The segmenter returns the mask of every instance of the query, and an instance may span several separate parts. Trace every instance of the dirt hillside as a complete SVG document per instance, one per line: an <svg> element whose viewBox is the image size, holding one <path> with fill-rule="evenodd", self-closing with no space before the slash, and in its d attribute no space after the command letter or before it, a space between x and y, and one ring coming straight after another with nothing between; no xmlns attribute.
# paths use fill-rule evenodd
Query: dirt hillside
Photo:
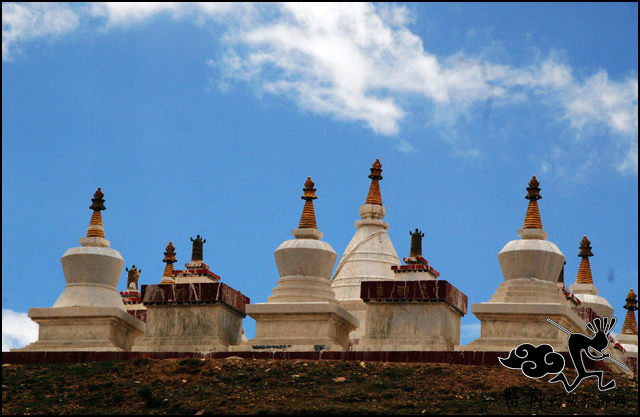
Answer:
<svg viewBox="0 0 640 417"><path fill-rule="evenodd" d="M540 380L526 378L521 372L505 368L425 363L393 363L321 360L317 361L258 359L243 359L232 357L225 359L140 359L131 361L44 365L26 365L4 364L2 374L2 414L275 414L631 414L638 415L638 393L637 380L610 373L605 373L605 380L616 379L617 388L599 393L594 378L587 379L569 396L559 384L549 384L546 377Z"/></svg>

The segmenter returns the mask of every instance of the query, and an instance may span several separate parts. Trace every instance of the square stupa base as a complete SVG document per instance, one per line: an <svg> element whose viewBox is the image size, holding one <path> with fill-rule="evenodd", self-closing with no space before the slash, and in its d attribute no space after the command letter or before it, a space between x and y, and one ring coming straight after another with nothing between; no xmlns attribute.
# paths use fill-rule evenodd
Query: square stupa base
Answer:
<svg viewBox="0 0 640 417"><path fill-rule="evenodd" d="M144 335L145 324L133 317L124 310L114 307L55 307L51 308L29 308L29 317L39 325L39 340L19 350L24 351L130 351L136 338Z"/></svg>
<svg viewBox="0 0 640 417"><path fill-rule="evenodd" d="M493 303L489 302L473 304L471 309L473 313L481 322L481 337L464 346L457 346L455 351L502 351L507 352L524 343L529 343L535 346L542 344L550 344L556 352L568 352L567 342L569 335L546 320L550 319L571 332L592 335L586 328L586 322L577 315L568 304L537 304L515 303Z"/></svg>
<svg viewBox="0 0 640 417"><path fill-rule="evenodd" d="M241 340L243 315L226 307L222 303L208 304L174 304L147 305L147 329L144 337L137 339L132 351L155 352L205 352L228 351L229 345L239 344Z"/></svg>
<svg viewBox="0 0 640 417"><path fill-rule="evenodd" d="M357 327L359 323L357 319L335 303L323 302L311 303L263 303L247 305L247 314L256 320L256 337L231 350L238 351L272 351L276 350L289 351L347 351L349 346L349 332Z"/></svg>
<svg viewBox="0 0 640 417"><path fill-rule="evenodd" d="M404 303L381 303L371 302L367 304L366 325L366 335L361 339L357 351L453 351L455 346L460 344L460 324L462 315L445 303L441 302L422 303L418 302Z"/></svg>

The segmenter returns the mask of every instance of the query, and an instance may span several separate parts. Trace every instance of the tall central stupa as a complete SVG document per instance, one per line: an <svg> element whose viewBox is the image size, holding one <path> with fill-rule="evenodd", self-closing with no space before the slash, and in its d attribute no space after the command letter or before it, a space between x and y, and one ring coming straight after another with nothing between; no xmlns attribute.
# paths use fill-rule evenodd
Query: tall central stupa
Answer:
<svg viewBox="0 0 640 417"><path fill-rule="evenodd" d="M341 306L359 319L361 326L350 334L350 339L356 350L358 342L365 335L366 305L361 298L361 282L366 281L394 281L396 277L391 267L402 265L388 234L389 224L381 219L385 218L386 210L382 203L379 181L383 179L382 174L382 166L378 158L372 165L370 176L371 182L368 194L364 205L360 206L359 212L361 219L355 222L356 232L344 252L334 274L331 285Z"/></svg>

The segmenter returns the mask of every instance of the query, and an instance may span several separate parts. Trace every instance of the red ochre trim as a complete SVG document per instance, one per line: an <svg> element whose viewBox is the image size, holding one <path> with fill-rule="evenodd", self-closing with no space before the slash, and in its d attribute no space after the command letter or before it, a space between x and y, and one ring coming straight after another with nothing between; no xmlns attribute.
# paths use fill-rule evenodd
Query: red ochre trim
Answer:
<svg viewBox="0 0 640 417"><path fill-rule="evenodd" d="M197 352L86 352L79 351L59 352L17 352L2 352L2 363L25 364L79 363L88 362L133 360L142 359L176 359L195 358L204 360L221 359L232 357L238 357L246 359L310 360L331 360L398 363L445 363L457 365L492 366L502 366L498 358L508 358L509 351L497 352L469 351L380 351L370 352L358 351L336 352L331 351L313 352L288 352L284 351L268 352L211 352L207 353ZM590 361L586 357L584 361L587 369L601 369L610 370L617 365L607 365L606 361ZM566 366L572 368L572 362L568 352L559 352L565 359Z"/></svg>
<svg viewBox="0 0 640 417"><path fill-rule="evenodd" d="M427 260L420 256L413 257L403 258L403 259L406 264L407 265L391 266L391 270L395 273L412 272L429 272L438 277L440 276L440 273L428 264Z"/></svg>
<svg viewBox="0 0 640 417"><path fill-rule="evenodd" d="M582 303L581 302L572 292L570 292L564 285L561 289L565 298L571 301L578 306Z"/></svg>
<svg viewBox="0 0 640 417"><path fill-rule="evenodd" d="M463 315L467 313L468 297L455 287L445 280L421 280L417 281L365 281L361 282L361 292L360 297L365 303L370 302L444 302L446 303Z"/></svg>
<svg viewBox="0 0 640 417"><path fill-rule="evenodd" d="M592 322L595 318L599 317L591 307L583 306L572 306L571 309L581 318L587 322Z"/></svg>
<svg viewBox="0 0 640 417"><path fill-rule="evenodd" d="M142 301L144 305L174 305L197 304L207 304L220 303L242 315L246 315L246 305L250 303L250 299L236 290L220 282L212 282L210 283L178 284L167 284L143 285L141 290L142 296Z"/></svg>

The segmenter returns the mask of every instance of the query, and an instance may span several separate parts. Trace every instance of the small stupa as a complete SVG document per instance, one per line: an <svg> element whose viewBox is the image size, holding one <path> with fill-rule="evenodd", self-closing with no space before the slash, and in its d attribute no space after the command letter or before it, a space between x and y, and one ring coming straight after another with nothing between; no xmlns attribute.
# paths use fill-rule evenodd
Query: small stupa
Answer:
<svg viewBox="0 0 640 417"><path fill-rule="evenodd" d="M354 350L358 350L359 340L365 335L366 306L360 297L361 283L365 281L392 281L397 278L391 268L401 264L400 260L388 235L389 224L382 220L386 214L386 210L382 202L380 183L382 179L382 165L378 158L372 165L369 177L371 181L365 204L360 207L359 212L361 219L355 222L356 231L338 263L331 282L331 286L340 305L360 320L361 326L350 334L350 342Z"/></svg>
<svg viewBox="0 0 640 417"><path fill-rule="evenodd" d="M48 351L113 351L130 350L136 337L144 334L145 324L128 314L116 287L125 261L117 250L109 248L110 242L105 237L101 212L105 210L104 201L104 194L99 187L94 194L90 208L93 212L85 237L78 239L81 246L68 249L61 259L66 285L64 290L52 308L29 308L29 317L39 325L39 340L25 347L24 350Z"/></svg>
<svg viewBox="0 0 640 417"><path fill-rule="evenodd" d="M203 247L207 240L197 234L196 238L190 238L192 245L192 253L191 262L185 264L186 270L175 270L174 275L176 283L207 283L220 281L220 277L211 271L209 266L204 263Z"/></svg>
<svg viewBox="0 0 640 417"><path fill-rule="evenodd" d="M589 258L593 256L591 242L584 235L579 247L580 251L578 256L582 258L579 267L575 284L570 285L570 290L581 302L581 306L586 307L590 307L599 317L613 317L614 310L606 299L598 295L598 290L594 284L592 274Z"/></svg>
<svg viewBox="0 0 640 417"><path fill-rule="evenodd" d="M170 240L166 248L164 255L165 255L163 260L166 264L162 277L161 284L174 284L176 283L174 270L173 263L177 262L175 248Z"/></svg>
<svg viewBox="0 0 640 417"><path fill-rule="evenodd" d="M468 297L445 280L438 280L439 274L422 255L422 240L424 233L417 229L411 235L410 257L404 257L405 265L391 267L398 279L391 281L362 281L361 286L361 297L366 305L366 317L365 334L359 344L359 351L453 351L460 342L460 329L461 317L467 313Z"/></svg>
<svg viewBox="0 0 640 417"><path fill-rule="evenodd" d="M570 331L585 333L585 321L572 310L572 306L557 283L562 274L565 257L555 244L547 240L548 234L543 230L538 201L542 198L538 181L534 175L528 185L526 198L529 202L523 226L517 233L520 239L508 242L497 255L504 279L488 302L472 304L471 311L481 322L481 337L464 346L459 346L456 350L509 351L523 343L530 343L536 346L544 343L552 345L556 351L567 351L567 335L546 320L551 319Z"/></svg>
<svg viewBox="0 0 640 417"><path fill-rule="evenodd" d="M402 258L406 265L392 266L391 269L396 275L396 279L401 280L436 280L441 275L438 271L434 269L422 255L422 239L425 235L417 227L414 232L409 232L411 239L410 253L409 257Z"/></svg>
<svg viewBox="0 0 640 417"><path fill-rule="evenodd" d="M204 270L209 271L202 259L202 240L199 235L196 239L191 239L196 249L192 255L192 262L187 264L187 271L175 271L172 266L177 261L175 248L171 241L166 248L163 260L166 264L160 284L142 286L142 300L147 312L146 331L144 336L135 341L134 351L155 352L199 352L204 353L229 350L229 346L240 344L242 340L242 322L246 315L245 308L250 300L238 291L219 281L219 277L211 272L217 279L212 279Z"/></svg>
<svg viewBox="0 0 640 417"><path fill-rule="evenodd" d="M275 250L274 255L280 277L267 302L248 305L247 312L256 322L256 337L233 350L300 351L348 351L349 333L359 325L358 320L338 304L329 280L337 257L336 253L328 243L321 241L323 235L317 228L313 200L317 199L313 182L309 176L303 190L302 198L305 202L298 228L291 231L295 239L285 241Z"/></svg>
<svg viewBox="0 0 640 417"><path fill-rule="evenodd" d="M625 361L630 368L635 368L636 376L638 371L638 334L637 323L635 315L635 311L638 309L637 304L637 296L634 291L630 288L624 307L627 311L621 332L616 337L617 342L621 344L626 351L625 356Z"/></svg>

